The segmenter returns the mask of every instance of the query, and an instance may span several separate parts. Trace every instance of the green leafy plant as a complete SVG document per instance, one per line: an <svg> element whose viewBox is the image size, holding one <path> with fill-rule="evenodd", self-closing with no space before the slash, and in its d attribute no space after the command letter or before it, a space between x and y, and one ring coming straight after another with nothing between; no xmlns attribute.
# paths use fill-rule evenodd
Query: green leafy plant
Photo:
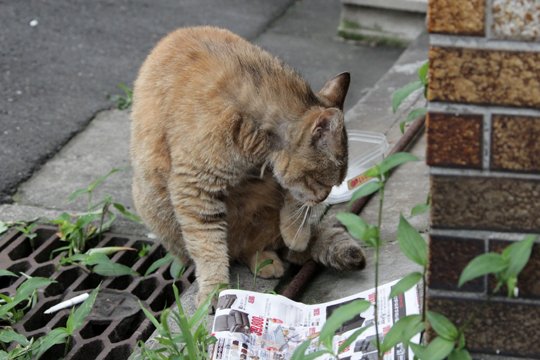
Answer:
<svg viewBox="0 0 540 360"><path fill-rule="evenodd" d="M124 83L120 83L116 86L124 93L122 94L117 94L109 96L109 99L115 102L117 109L121 110L125 110L131 107L133 98L133 90L125 84Z"/></svg>
<svg viewBox="0 0 540 360"><path fill-rule="evenodd" d="M392 96L392 111L395 113L404 100L417 90L419 89L423 89L424 98L426 96L428 81L428 76L429 62L427 61L417 70L418 80L409 83L394 92ZM421 117L425 116L427 109L426 107L420 107L409 112L405 120L400 123L400 129L403 134L405 125Z"/></svg>
<svg viewBox="0 0 540 360"><path fill-rule="evenodd" d="M26 277L26 280L17 287L15 295L12 297L4 294L0 294L0 321L12 324L20 320L26 311L34 306L37 300L37 290L54 282L54 281L48 278L38 277L31 277L25 274L22 275ZM10 276L17 277L17 275L7 270L0 270L0 276Z"/></svg>
<svg viewBox="0 0 540 360"><path fill-rule="evenodd" d="M181 277L185 270L185 266L180 261L180 260L170 253L168 253L161 258L156 260L149 266L144 275L147 276L151 274L161 267L170 265L169 272L172 278L177 279Z"/></svg>
<svg viewBox="0 0 540 360"><path fill-rule="evenodd" d="M384 190L387 182L390 171L396 167L407 162L419 160L410 153L396 153L386 158L380 163L369 169L362 175L375 178L378 180L373 182L358 190L353 196L353 201L360 197L370 195L376 192L379 192L379 198L378 217L376 225L371 225L357 215L350 213L343 213L337 214L337 218L347 229L354 238L363 242L366 246L374 248L375 252L374 264L375 270L375 288L374 311L376 334L376 346L378 350L379 357L382 357L380 335L378 324L378 297L379 275L379 264L380 250L382 243L380 236L380 231L383 219ZM395 285L405 286L399 283Z"/></svg>
<svg viewBox="0 0 540 360"><path fill-rule="evenodd" d="M139 258L141 258L147 256L151 248L151 245L149 244L142 244L141 248L140 249L137 254Z"/></svg>
<svg viewBox="0 0 540 360"><path fill-rule="evenodd" d="M519 274L528 263L536 237L533 235L527 235L523 240L513 243L507 247L500 253L491 252L477 256L465 267L460 276L458 286L461 286L467 282L484 275L491 274L495 276L497 282L494 291L496 293L500 290L502 286L507 286L507 297L517 297L518 293L516 285Z"/></svg>
<svg viewBox="0 0 540 360"><path fill-rule="evenodd" d="M124 205L114 201L111 196L105 196L104 199L96 203L93 202L94 191L101 185L112 175L120 171L120 169L113 169L106 174L98 178L86 187L75 191L67 199L71 202L83 196L86 196L86 212L76 215L72 215L64 212L51 222L59 226L59 233L60 239L66 242L67 244L54 250L53 254L57 252L66 252L68 258L75 254L83 253L86 249L86 244L88 240L95 236L101 235L104 231L108 230L117 217L117 213L132 221L139 223L141 222L139 217L126 209Z"/></svg>
<svg viewBox="0 0 540 360"><path fill-rule="evenodd" d="M27 339L25 336L18 333L10 327L6 327L0 330L0 343L4 349L0 351L0 358L5 359L10 359L29 360L38 359L55 345L66 343L65 347L64 356L69 350L71 338L78 329L83 325L85 320L92 308L99 290L99 287L92 291L90 295L76 310L72 310L67 320L65 327L59 327L55 328L46 334L36 339ZM8 347L12 343L17 344L8 351Z"/></svg>
<svg viewBox="0 0 540 360"><path fill-rule="evenodd" d="M211 336L206 328L207 319L208 313L212 299L216 296L217 290L212 293L209 297L197 310L191 317L187 316L181 303L178 289L173 283L173 290L175 298L176 310L166 309L161 313L159 320L148 310L141 304L140 305L145 315L152 323L155 327L158 333L156 339L158 346L155 348L146 347L143 342L139 342L140 358L154 360L166 360L170 359L181 360L206 360L208 357L208 347L215 342L215 337ZM179 326L180 332L176 332L172 331L168 323L168 318L172 318L174 322Z"/></svg>
<svg viewBox="0 0 540 360"><path fill-rule="evenodd" d="M126 265L113 262L108 256L119 251L134 251L137 250L129 247L103 247L101 248L93 248L82 254L76 254L60 259L62 265L75 264L79 266L84 266L94 273L104 276L138 275L139 274Z"/></svg>

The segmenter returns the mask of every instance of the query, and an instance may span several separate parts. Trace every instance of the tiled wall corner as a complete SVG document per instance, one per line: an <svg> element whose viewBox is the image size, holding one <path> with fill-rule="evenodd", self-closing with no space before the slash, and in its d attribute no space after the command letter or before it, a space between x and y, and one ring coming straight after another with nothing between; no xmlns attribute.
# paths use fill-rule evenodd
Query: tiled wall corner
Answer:
<svg viewBox="0 0 540 360"><path fill-rule="evenodd" d="M459 326L465 324L467 347L473 354L488 354L495 357L540 358L540 291L540 239L535 245L530 259L518 278L519 298L508 300L505 293L494 293L495 283L493 276L480 278L458 287L457 283L462 270L475 257L489 251L499 252L513 242L521 241L526 234L540 234L540 0L429 0L428 27L430 34L427 133L427 162L431 169L431 209L430 260L428 276L428 308L446 315Z"/></svg>

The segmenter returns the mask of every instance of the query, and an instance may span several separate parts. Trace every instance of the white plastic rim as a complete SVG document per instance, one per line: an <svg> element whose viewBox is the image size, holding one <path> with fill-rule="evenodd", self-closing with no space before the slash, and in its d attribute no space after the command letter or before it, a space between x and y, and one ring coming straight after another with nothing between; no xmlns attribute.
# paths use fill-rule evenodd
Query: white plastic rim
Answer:
<svg viewBox="0 0 540 360"><path fill-rule="evenodd" d="M389 147L385 134L375 132L350 130L348 131L349 149L349 154L348 169L346 177L343 183L333 188L325 203L330 204L335 204L345 202L350 200L354 192L366 184L374 180L362 179L361 185L355 185L351 180L359 178L362 173L382 160ZM368 150L359 150L360 147L364 148L368 145Z"/></svg>

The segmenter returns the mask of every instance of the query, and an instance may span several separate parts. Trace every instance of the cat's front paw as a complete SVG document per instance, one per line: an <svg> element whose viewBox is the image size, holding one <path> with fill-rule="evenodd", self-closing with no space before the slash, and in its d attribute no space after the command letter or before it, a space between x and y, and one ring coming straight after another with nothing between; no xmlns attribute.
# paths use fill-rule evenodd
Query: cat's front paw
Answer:
<svg viewBox="0 0 540 360"><path fill-rule="evenodd" d="M334 262L336 269L341 270L360 270L364 269L366 265L366 261L365 256L360 246L355 244L351 244L351 245L340 247L335 255L335 262Z"/></svg>

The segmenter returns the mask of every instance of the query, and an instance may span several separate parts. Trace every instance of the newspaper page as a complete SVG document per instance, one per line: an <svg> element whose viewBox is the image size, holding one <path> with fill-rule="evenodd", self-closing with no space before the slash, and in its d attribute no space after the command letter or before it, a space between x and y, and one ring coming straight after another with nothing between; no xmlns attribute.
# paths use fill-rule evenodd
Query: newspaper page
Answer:
<svg viewBox="0 0 540 360"><path fill-rule="evenodd" d="M337 308L354 300L363 299L374 303L375 291L373 289L337 300L320 304L308 305L294 301L279 295L267 294L241 290L225 290L220 293L211 333L218 339L211 351L211 360L231 359L268 360L289 359L297 347L306 340L317 338L325 322ZM375 345L374 306L343 324L333 338L334 352L358 328L369 326L354 342L339 355L338 359L347 360L377 360L377 353ZM390 329L394 323L404 316L419 313L419 306L418 286L414 287L402 295L389 299L391 288L397 281L379 286L379 329L382 338ZM412 351L407 352L398 346L384 355L384 360L413 360ZM317 341L313 341L306 354L319 350ZM336 359L328 354L317 358L321 360ZM419 334L413 340L419 341Z"/></svg>

